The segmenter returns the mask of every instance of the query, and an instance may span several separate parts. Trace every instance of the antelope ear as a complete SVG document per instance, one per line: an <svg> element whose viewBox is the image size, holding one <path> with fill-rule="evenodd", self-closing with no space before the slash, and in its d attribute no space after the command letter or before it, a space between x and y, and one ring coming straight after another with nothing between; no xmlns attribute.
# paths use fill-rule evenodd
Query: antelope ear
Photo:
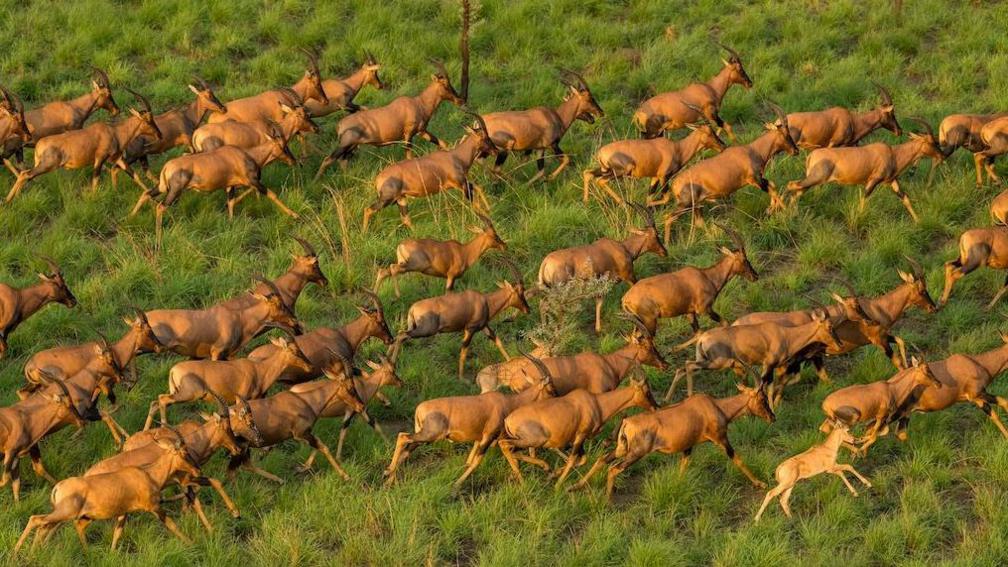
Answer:
<svg viewBox="0 0 1008 567"><path fill-rule="evenodd" d="M698 127L694 124L686 124L686 128L692 131L694 131L698 130Z"/></svg>
<svg viewBox="0 0 1008 567"><path fill-rule="evenodd" d="M775 130L777 129L777 125L775 123L767 122L765 123L764 124L764 128L768 130Z"/></svg>
<svg viewBox="0 0 1008 567"><path fill-rule="evenodd" d="M837 302L843 304L844 302L844 298L838 294L834 292L830 293L831 298L835 300Z"/></svg>
<svg viewBox="0 0 1008 567"><path fill-rule="evenodd" d="M728 248L724 246L720 246L719 249L720 252L725 255L731 255L732 251Z"/></svg>
<svg viewBox="0 0 1008 567"><path fill-rule="evenodd" d="M199 95L201 92L197 87L191 84L187 84L188 88L195 94Z"/></svg>
<svg viewBox="0 0 1008 567"><path fill-rule="evenodd" d="M95 81L93 80L91 81L92 89L94 90L98 90L101 88L99 84Z"/></svg>
<svg viewBox="0 0 1008 567"><path fill-rule="evenodd" d="M130 318L124 316L123 315L122 320L127 326L132 326L135 322L135 320L131 320Z"/></svg>
<svg viewBox="0 0 1008 567"><path fill-rule="evenodd" d="M475 234L479 234L483 233L483 229L478 227L473 226L469 226L465 228L470 232L471 232Z"/></svg>
<svg viewBox="0 0 1008 567"><path fill-rule="evenodd" d="M911 363L913 367L917 367L921 365L921 361L915 356L911 356Z"/></svg>
<svg viewBox="0 0 1008 567"><path fill-rule="evenodd" d="M431 79L432 81L436 81L440 80L440 78L439 76L435 74L431 74Z"/></svg>
<svg viewBox="0 0 1008 567"><path fill-rule="evenodd" d="M368 367L374 370L378 370L382 367L380 365L369 359L366 363Z"/></svg>
<svg viewBox="0 0 1008 567"><path fill-rule="evenodd" d="M910 274L901 270L897 270L897 272L899 276L903 281L908 282L908 283L913 281L913 276Z"/></svg>
<svg viewBox="0 0 1008 567"><path fill-rule="evenodd" d="M509 286L508 282L504 281L499 281L498 280L497 285L500 288L505 288Z"/></svg>
<svg viewBox="0 0 1008 567"><path fill-rule="evenodd" d="M43 273L41 273L41 272L37 274L40 280L46 282L52 281L52 278L51 278Z"/></svg>
<svg viewBox="0 0 1008 567"><path fill-rule="evenodd" d="M742 383L737 381L736 386L739 392L744 392L747 390L746 386Z"/></svg>
<svg viewBox="0 0 1008 567"><path fill-rule="evenodd" d="M142 118L142 116L140 112L139 112L135 109L131 107L130 106L129 111L133 116L139 117L137 118Z"/></svg>
<svg viewBox="0 0 1008 567"><path fill-rule="evenodd" d="M908 132L908 137L912 139L918 139L924 137L919 134L912 132Z"/></svg>
<svg viewBox="0 0 1008 567"><path fill-rule="evenodd" d="M97 355L101 356L104 352L104 351L101 344L96 344L94 347L94 351Z"/></svg>
<svg viewBox="0 0 1008 567"><path fill-rule="evenodd" d="M721 58L721 60L724 66L730 66L731 64L729 61L723 58Z"/></svg>
<svg viewBox="0 0 1008 567"><path fill-rule="evenodd" d="M284 348L287 346L285 341L282 340L284 339L276 338L270 338L269 341L270 343L279 348Z"/></svg>
<svg viewBox="0 0 1008 567"><path fill-rule="evenodd" d="M204 412L199 412L198 415L206 422L210 422L213 418L213 416Z"/></svg>
<svg viewBox="0 0 1008 567"><path fill-rule="evenodd" d="M293 112L292 108L286 104L282 102L279 103L280 108L283 112L288 114Z"/></svg>

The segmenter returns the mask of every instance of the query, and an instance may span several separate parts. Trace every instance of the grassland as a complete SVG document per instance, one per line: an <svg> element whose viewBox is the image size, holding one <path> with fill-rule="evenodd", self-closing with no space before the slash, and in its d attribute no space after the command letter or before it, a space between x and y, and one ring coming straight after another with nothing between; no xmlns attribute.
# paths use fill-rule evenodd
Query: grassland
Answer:
<svg viewBox="0 0 1008 567"><path fill-rule="evenodd" d="M264 466L290 480L280 488L244 475L230 489L244 516L233 521L214 498L211 508L217 531L208 538L190 514L180 524L197 542L186 547L148 518L131 518L122 550L108 554L109 525L91 526L92 549L83 555L72 529L63 529L31 562L47 564L392 564L769 565L798 561L804 564L1003 564L1008 556L1008 444L974 407L914 419L908 444L885 438L855 464L876 486L853 499L836 478L819 478L795 490L793 522L772 509L758 527L750 522L761 497L713 446L697 450L684 477L669 457L652 456L626 473L612 506L595 489L575 495L556 494L540 475L522 488L511 482L502 458L492 454L460 494L448 489L465 459L462 447L434 446L417 452L391 490L379 486L391 448L359 423L352 428L345 457L353 482L344 483L323 465L317 475L299 476L291 471L307 450L284 444L263 458ZM494 219L530 279L540 258L552 249L625 233L628 217L605 203L580 204L577 172L600 143L629 134L629 115L642 97L712 75L720 66L712 31L741 52L755 88L729 92L722 113L747 141L758 135L764 97L793 112L840 104L865 109L876 99L869 78L889 86L901 117L917 113L935 124L947 113L1008 108L1003 3L907 2L901 19L894 18L886 2L835 1L719 2L485 1L473 34L473 104L483 111L556 103L563 92L555 77L558 65L583 69L608 117L594 127L576 123L563 144L576 161L558 181L525 188L532 166L509 161L511 182L494 181L479 168L475 176L489 189ZM383 211L369 235L359 234L360 212L373 197L372 176L385 164L402 157L402 148L363 151L348 169L312 183L317 154L299 168L270 167L265 178L305 219L297 222L278 216L268 202L246 201L234 222L227 222L222 197L185 197L170 214L164 249L155 252L151 214L124 219L138 192L123 182L86 195L88 173L59 171L37 181L11 206L0 209L0 281L28 284L45 252L60 261L81 304L75 311L52 306L20 328L0 369L0 398L11 402L25 358L39 349L123 332L119 317L133 304L150 307L205 306L243 290L256 273L276 274L286 268L295 233L321 244L332 290L309 289L297 307L307 326L333 325L354 315L349 287L371 284L375 266L393 260L394 244L407 235L392 210ZM0 79L32 103L80 94L90 64L106 67L115 85L138 87L160 107L189 102L185 82L196 71L215 84L224 101L295 81L303 67L297 46L323 45L325 67L342 74L364 48L378 54L387 91L364 91L358 102L372 106L423 88L430 73L427 57L442 57L455 71L458 12L453 0L349 1L339 3L171 0L122 3L83 1L5 3ZM729 318L755 310L790 308L824 300L833 275L844 275L867 294L893 287L906 253L926 266L933 295L941 291L941 263L953 255L960 230L990 223L986 207L995 190L973 188L971 160L960 152L942 168L933 187L925 187L926 166L909 173L904 184L922 219L913 225L892 193L878 191L864 215L856 212L856 192L832 186L810 190L798 210L766 218L766 195L746 188L719 217L745 234L760 281L730 283L717 306ZM961 281L949 306L933 316L912 310L898 332L929 359L994 347L1008 306L982 311L1002 276L983 271ZM779 461L819 440L820 401L833 388L809 380L790 390L773 427L749 418L732 425L733 445L759 476L768 478ZM454 378L458 338L447 336L406 345L400 372L409 387L390 393L393 407L372 412L391 429L408 427L417 401L473 389ZM105 430L94 426L76 440L64 432L43 443L46 462L56 477L72 476L115 450ZM457 193L411 204L417 235L462 238L471 215ZM49 486L29 477L26 497L16 504L0 493L0 549L10 549L29 515L48 510ZM120 422L136 429L175 359L143 358L141 384L121 397ZM715 230L688 247L679 234L667 259L643 258L638 264L639 275L713 261L722 238ZM866 349L829 365L839 384L877 380L893 371L880 351ZM402 280L403 298L383 292L389 319L399 328L411 301L439 293L441 282L410 277ZM596 339L587 313L571 348L613 349L621 343L616 324ZM487 290L506 271L489 261L466 274L462 287ZM464 116L445 106L430 129L448 140L459 137ZM779 184L802 175L801 158L778 158L767 172ZM468 371L499 360L496 350L482 337L476 339ZM498 325L509 346L536 322L530 315ZM732 388L726 377L711 375L700 379L702 389L721 395ZM686 334L680 322L662 328L661 343L669 347ZM331 147L334 120L314 144ZM605 306L609 315L618 309L619 286ZM325 423L320 435L334 439L336 423ZM657 388L671 377L649 371Z"/></svg>

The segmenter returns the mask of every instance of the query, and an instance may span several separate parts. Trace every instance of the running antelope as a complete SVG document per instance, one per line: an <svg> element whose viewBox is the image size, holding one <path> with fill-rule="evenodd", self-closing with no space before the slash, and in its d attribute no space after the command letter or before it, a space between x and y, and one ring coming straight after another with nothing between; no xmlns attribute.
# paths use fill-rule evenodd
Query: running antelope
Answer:
<svg viewBox="0 0 1008 567"><path fill-rule="evenodd" d="M344 164L361 145L382 146L405 142L407 159L412 157L412 139L418 135L437 146L443 146L442 142L426 129L437 108L446 100L460 107L464 102L451 84L447 70L441 62L433 61L437 70L430 83L417 97L401 96L384 106L354 113L341 119L337 127L338 145L322 162L316 176L318 180L331 164L338 161Z"/></svg>
<svg viewBox="0 0 1008 567"><path fill-rule="evenodd" d="M498 174L509 153L519 151L527 153L538 150L537 173L526 183L531 184L545 177L545 155L547 149L551 149L560 162L556 169L549 175L548 179L555 179L569 164L571 158L560 147L561 140L575 120L579 119L591 124L598 117L602 117L604 112L595 100L586 82L580 74L565 70L560 79L569 90L562 103L555 108L539 107L523 111L513 111L497 112L484 115L489 135L497 154L493 171Z"/></svg>
<svg viewBox="0 0 1008 567"><path fill-rule="evenodd" d="M489 217L477 212L476 214L484 227L469 227L476 236L464 244L456 240L411 239L401 242L396 249L397 262L378 270L374 286L376 293L384 279L393 279L396 295L401 296L397 278L404 273L419 273L433 277L446 278L445 291L453 290L455 281L459 278L489 250L494 249L503 251L507 249L506 243L501 239Z"/></svg>
<svg viewBox="0 0 1008 567"><path fill-rule="evenodd" d="M776 420L763 388L751 388L738 383L739 395L717 399L705 394L696 394L676 404L648 413L643 413L625 418L619 427L615 449L604 454L596 461L589 471L571 490L576 490L585 486L595 474L608 465L606 496L611 500L616 477L639 460L654 452L666 454L682 453L679 464L680 475L684 474L690 457L695 447L706 442L717 444L738 469L757 487L767 487L747 467L732 446L728 438L728 427L735 419L747 415L756 416L771 424Z"/></svg>
<svg viewBox="0 0 1008 567"><path fill-rule="evenodd" d="M930 157L934 168L943 161L944 155L929 124L918 118L910 119L922 127L923 133L909 132L910 141L893 146L883 143L876 143L858 147L824 148L814 150L807 156L805 179L788 183L787 188L793 192L792 202L796 202L807 189L824 183L834 182L844 185L865 185L859 200L859 211L863 211L867 199L879 184L889 184L892 190L900 199L910 216L916 222L920 221L908 197L901 189L898 178L908 168L924 157Z"/></svg>
<svg viewBox="0 0 1008 567"><path fill-rule="evenodd" d="M881 100L877 107L869 111L859 113L843 107L833 107L822 111L802 112L788 114L788 122L792 138L800 148L809 149L855 146L865 137L877 129L884 128L893 132L897 137L903 133L895 115L895 107L888 90L877 84Z"/></svg>
<svg viewBox="0 0 1008 567"><path fill-rule="evenodd" d="M945 274L945 283L940 303L943 307L948 301L953 287L956 281L980 267L985 266L992 269L1003 270L1008 269L1008 226L1002 225L988 228L976 228L965 231L959 238L959 251L958 258L944 264ZM1005 281L987 306L990 310L1008 290L1008 275Z"/></svg>
<svg viewBox="0 0 1008 567"><path fill-rule="evenodd" d="M540 289L556 286L575 279L588 280L599 278L609 278L635 285L638 281L634 271L634 261L644 253L651 252L660 257L667 257L667 250L660 239L652 212L633 202L632 204L646 221L646 227L631 229L628 237L621 241L608 238L600 238L590 244L557 250L550 253L542 260L538 274L538 285ZM604 297L600 295L595 298L595 333L601 333L601 311Z"/></svg>
<svg viewBox="0 0 1008 567"><path fill-rule="evenodd" d="M282 297L286 306L294 312L297 301L305 287L309 284L315 284L326 288L329 282L320 267L319 256L315 248L305 239L295 236L294 240L302 247L302 254L292 253L292 264L286 272L273 280L272 283ZM258 283L252 291L225 302L224 305L234 308L246 308L256 303L254 293L266 294L271 291L270 287L263 283Z"/></svg>
<svg viewBox="0 0 1008 567"><path fill-rule="evenodd" d="M49 303L60 303L70 308L77 306L77 300L67 285L59 267L50 259L43 257L50 270L51 274L39 273L40 283L20 289L0 282L0 359L4 356L7 350L9 337L18 326Z"/></svg>
<svg viewBox="0 0 1008 567"><path fill-rule="evenodd" d="M729 59L722 59L723 68L707 82L692 83L679 90L659 94L643 102L633 115L633 122L644 138L655 138L667 131L672 131L705 119L724 130L733 142L735 138L732 127L719 116L719 110L725 94L732 85L737 84L749 90L753 83L744 68L739 54L732 48L719 44L721 48L729 53Z"/></svg>
<svg viewBox="0 0 1008 567"><path fill-rule="evenodd" d="M372 216L393 203L398 205L401 223L412 230L412 224L406 205L409 199L423 198L454 188L461 190L467 201L475 205L474 197L478 196L484 210L489 212L490 206L482 188L469 180L468 173L477 158L487 155L493 148L487 133L487 127L482 118L474 114L475 127L466 127L466 134L454 148L431 152L423 156L395 163L383 169L375 178L374 185L378 195L377 200L363 211L363 230L367 230Z"/></svg>
<svg viewBox="0 0 1008 567"><path fill-rule="evenodd" d="M330 104L321 81L321 75L318 65L318 52L303 50L308 58L308 65L302 78L289 88L280 88L266 91L256 95L230 101L225 106L227 112L211 115L208 119L209 124L231 120L241 122L263 122L270 121L279 122L282 117L281 103L290 106L300 101L316 100L324 104ZM298 101L291 95L296 95Z"/></svg>
<svg viewBox="0 0 1008 567"><path fill-rule="evenodd" d="M999 132L1005 130L1008 125L1003 119L1008 117L1008 113L996 113L994 114L953 114L944 118L939 126L939 142L943 152L947 156L952 154L957 148L961 147L972 153L975 166L976 184L979 188L983 183L983 174L985 167L991 180L999 179L993 170L993 155L989 156L986 152L991 148L990 143L994 142L999 146L1003 146L1003 141L996 138L1002 137ZM988 128L989 123L993 125Z"/></svg>
<svg viewBox="0 0 1008 567"><path fill-rule="evenodd" d="M279 101L280 116L279 120L251 121L247 122L229 121L209 123L198 127L192 134L191 147L196 152L204 152L226 146L233 146L249 151L259 146L270 144L271 125L275 124L282 137L288 142L295 134L308 132L317 134L319 126L311 119L311 115L296 93L290 91L288 95L292 102Z"/></svg>
<svg viewBox="0 0 1008 567"><path fill-rule="evenodd" d="M327 79L322 81L322 86L329 102L325 103L315 100L304 101L312 117L323 117L340 110L346 110L351 113L357 112L364 109L355 103L354 99L363 87L370 85L379 91L385 88L378 75L380 65L372 53L366 51L365 60L355 72L343 79Z"/></svg>

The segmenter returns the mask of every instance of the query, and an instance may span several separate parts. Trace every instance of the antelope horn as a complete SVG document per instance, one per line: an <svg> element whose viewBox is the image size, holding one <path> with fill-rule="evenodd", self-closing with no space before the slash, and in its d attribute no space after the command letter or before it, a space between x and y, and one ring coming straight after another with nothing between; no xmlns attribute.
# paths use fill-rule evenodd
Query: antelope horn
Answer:
<svg viewBox="0 0 1008 567"><path fill-rule="evenodd" d="M254 280L265 285L270 289L272 294L282 298L282 294L275 284L271 281L261 276L257 275L258 276L254 276Z"/></svg>
<svg viewBox="0 0 1008 567"><path fill-rule="evenodd" d="M481 130L489 137L489 131L484 120L480 114L468 108L464 112L475 120Z"/></svg>
<svg viewBox="0 0 1008 567"><path fill-rule="evenodd" d="M935 138L934 132L931 126L928 122L921 118L917 116L909 117L909 120L916 123L922 127L930 137Z"/></svg>
<svg viewBox="0 0 1008 567"><path fill-rule="evenodd" d="M781 107L772 101L767 101L767 104L774 113L776 117L782 121L786 122L786 114Z"/></svg>
<svg viewBox="0 0 1008 567"><path fill-rule="evenodd" d="M878 89L880 96L883 105L888 106L892 106L893 102L892 98L888 90L876 81L872 80L872 84Z"/></svg>
<svg viewBox="0 0 1008 567"><path fill-rule="evenodd" d="M281 87L279 90L287 95L292 101L294 106L303 106L304 102L302 97L298 93L292 89L288 87Z"/></svg>
<svg viewBox="0 0 1008 567"><path fill-rule="evenodd" d="M367 64L371 65L375 65L377 62L376 58L370 50L365 50L365 59Z"/></svg>
<svg viewBox="0 0 1008 567"><path fill-rule="evenodd" d="M635 315L626 312L622 312L620 317L631 322L646 338L653 338L652 334L647 328L645 324Z"/></svg>
<svg viewBox="0 0 1008 567"><path fill-rule="evenodd" d="M319 53L316 47L311 48L313 49L301 48L301 52L305 53L308 58L311 69L316 75L321 75L318 63Z"/></svg>
<svg viewBox="0 0 1008 567"><path fill-rule="evenodd" d="M229 416L229 410L228 406L222 398L215 392L209 389L208 391L216 401L219 407L218 415L226 420Z"/></svg>
<svg viewBox="0 0 1008 567"><path fill-rule="evenodd" d="M904 255L904 257L908 262L910 264L912 273L917 279L922 280L924 277L924 271L921 265L915 260L908 255Z"/></svg>
<svg viewBox="0 0 1008 567"><path fill-rule="evenodd" d="M851 297L858 297L858 293L850 281L845 278L838 277L837 279L847 290Z"/></svg>
<svg viewBox="0 0 1008 567"><path fill-rule="evenodd" d="M704 113L702 108L695 105L684 100L680 99L680 102L685 106L696 113L697 113L700 118L700 122L707 124L709 121Z"/></svg>
<svg viewBox="0 0 1008 567"><path fill-rule="evenodd" d="M572 70L564 68L560 68L561 76L561 81L570 86L586 91L590 90L584 78L578 73ZM565 76L569 78L566 81L564 78ZM574 81L569 81L571 77Z"/></svg>
<svg viewBox="0 0 1008 567"><path fill-rule="evenodd" d="M40 369L39 375L43 380L55 385L60 389L67 400L69 408L79 422L85 422L86 420L79 412L73 400L73 398L66 385L63 381L57 379L47 372Z"/></svg>
<svg viewBox="0 0 1008 567"><path fill-rule="evenodd" d="M110 343L107 337L102 333L96 329L94 329L95 334L97 334L100 340L99 343L101 347L105 350L109 350L111 348Z"/></svg>
<svg viewBox="0 0 1008 567"><path fill-rule="evenodd" d="M193 81L197 83L202 89L207 90L211 90L210 86L204 79L197 75L192 76Z"/></svg>
<svg viewBox="0 0 1008 567"><path fill-rule="evenodd" d="M99 85L106 88L110 86L110 82L107 73L103 69L93 66L92 67L92 76Z"/></svg>
<svg viewBox="0 0 1008 567"><path fill-rule="evenodd" d="M14 102L11 94L6 87L0 85L0 91L2 94L4 100L5 106L9 109L11 113L17 112L17 107Z"/></svg>
<svg viewBox="0 0 1008 567"><path fill-rule="evenodd" d="M296 236L294 238L300 245L305 253L306 256L317 257L318 255L316 251L312 245L306 240L300 237Z"/></svg>
<svg viewBox="0 0 1008 567"><path fill-rule="evenodd" d="M730 60L736 62L740 62L741 60L739 53L734 49L718 41L714 42L721 48L726 51L730 54Z"/></svg>
<svg viewBox="0 0 1008 567"><path fill-rule="evenodd" d="M443 62L437 59L431 58L429 60L433 66L437 69L439 75L443 78L448 78L449 76L448 72Z"/></svg>
<svg viewBox="0 0 1008 567"><path fill-rule="evenodd" d="M516 280L516 283L523 283L523 278L521 273L514 262L509 258L505 257L503 260L506 267L509 269Z"/></svg>
<svg viewBox="0 0 1008 567"><path fill-rule="evenodd" d="M382 309L380 298L374 291L365 288L361 288L360 291L368 297L371 301L373 306L376 311L381 311Z"/></svg>
<svg viewBox="0 0 1008 567"><path fill-rule="evenodd" d="M57 275L61 273L59 267L50 257L46 256L39 256L47 265L53 274Z"/></svg>
<svg viewBox="0 0 1008 567"><path fill-rule="evenodd" d="M736 231L720 223L714 222L714 224L723 230L729 237L738 249L744 249L745 245L745 242L740 234Z"/></svg>
<svg viewBox="0 0 1008 567"><path fill-rule="evenodd" d="M332 358L339 361L343 369L343 375L347 378L352 377L353 367L351 362L345 357L331 348L326 348ZM333 362L330 362L326 369L333 373L329 367L333 366Z"/></svg>
<svg viewBox="0 0 1008 567"><path fill-rule="evenodd" d="M649 228L656 229L656 225L653 210L650 209L636 202L631 201L629 204L642 217Z"/></svg>
<svg viewBox="0 0 1008 567"><path fill-rule="evenodd" d="M537 369L540 372L541 378L545 378L552 381L553 376L545 365L542 360L526 352L520 347L518 347L520 354L531 362Z"/></svg>
<svg viewBox="0 0 1008 567"><path fill-rule="evenodd" d="M147 98L142 95L136 91L126 86L126 90L133 95L136 100L144 107L145 111L149 114L153 114L151 106Z"/></svg>
<svg viewBox="0 0 1008 567"><path fill-rule="evenodd" d="M476 216L481 220L486 229L493 230L494 228L491 219L482 213L476 212Z"/></svg>

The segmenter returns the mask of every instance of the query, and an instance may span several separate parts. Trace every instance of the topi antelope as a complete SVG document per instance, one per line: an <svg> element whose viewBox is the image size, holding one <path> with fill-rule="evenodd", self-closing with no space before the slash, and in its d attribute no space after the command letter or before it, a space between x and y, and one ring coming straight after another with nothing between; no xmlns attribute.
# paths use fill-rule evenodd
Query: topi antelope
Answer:
<svg viewBox="0 0 1008 567"><path fill-rule="evenodd" d="M979 188L983 183L983 173L985 166L992 180L997 178L989 159L984 153L989 149L989 139L995 138L994 134L999 130L1003 130L1005 124L1001 119L1008 117L1008 113L997 113L993 114L953 114L944 118L939 125L939 144L944 154L948 156L961 147L972 153L974 159L976 178L976 184ZM989 129L985 127L992 122L1001 122ZM988 140L983 136L986 129Z"/></svg>
<svg viewBox="0 0 1008 567"><path fill-rule="evenodd" d="M870 111L858 113L843 107L834 107L820 111L791 113L787 116L792 138L796 145L804 149L810 149L855 146L866 136L877 129L884 128L893 132L897 137L903 133L895 115L895 107L888 90L877 84L881 100L879 105Z"/></svg>
<svg viewBox="0 0 1008 567"><path fill-rule="evenodd" d="M0 90L3 97L3 102L0 106L0 153L4 158L10 153L5 148L20 148L32 139L29 126L27 122L22 101L1 85ZM5 163L16 175L16 170L10 165L9 161L5 159Z"/></svg>
<svg viewBox="0 0 1008 567"><path fill-rule="evenodd" d="M474 395L437 398L424 401L417 405L414 414L414 433L400 432L390 464L383 473L388 486L396 480L396 471L418 445L444 440L456 443L474 443L466 460L464 473L452 484L456 488L461 485L481 463L488 449L497 441L503 430L506 417L519 408L555 395L549 371L540 360L522 352L538 370L538 378L533 385L517 394L510 395L495 391Z"/></svg>
<svg viewBox="0 0 1008 567"><path fill-rule="evenodd" d="M458 364L458 378L463 380L465 363L470 342L475 334L481 330L495 343L505 360L511 359L500 339L490 326L490 322L505 309L512 307L525 314L530 311L524 284L516 267L509 263L515 282L504 281L498 282L498 289L487 293L469 290L421 300L412 304L408 311L406 328L398 334L392 349L392 359L396 358L405 340L433 336L437 334L463 332L462 343Z"/></svg>
<svg viewBox="0 0 1008 567"><path fill-rule="evenodd" d="M397 262L378 270L373 290L378 291L381 284L385 279L397 278L404 273L419 273L433 277L446 278L445 288L447 292L453 290L455 281L459 278L489 250L494 249L503 251L507 249L506 243L501 239L489 217L477 212L476 214L484 227L469 227L476 236L464 244L455 240L411 239L401 242L396 249ZM398 279L394 279L396 297L400 295Z"/></svg>
<svg viewBox="0 0 1008 567"><path fill-rule="evenodd" d="M315 248L305 239L298 237L293 238L302 248L302 254L293 253L291 267L283 274L271 282L282 297L286 306L294 312L297 301L305 287L311 283L324 287L328 286L328 280L322 271L319 264L319 256ZM243 294L222 304L235 309L249 307L256 302L254 293L265 294L270 292L271 288L264 283L258 283L251 292Z"/></svg>
<svg viewBox="0 0 1008 567"><path fill-rule="evenodd" d="M792 202L796 202L808 188L831 182L846 185L865 185L859 200L859 211L863 211L867 199L879 184L886 183L900 199L910 216L916 222L920 221L908 197L901 189L898 178L908 168L924 157L932 158L932 168L944 160L944 155L928 123L918 118L910 118L922 127L923 133L909 133L910 141L893 146L883 143L876 143L858 147L824 148L814 150L807 156L805 177L801 180L788 183L787 189L793 192Z"/></svg>
<svg viewBox="0 0 1008 567"><path fill-rule="evenodd" d="M717 399L705 394L697 394L671 406L625 418L618 429L615 449L602 455L572 489L583 488L600 469L607 465L606 497L611 499L616 477L639 460L654 452L666 454L682 453L679 464L680 475L684 473L693 449L702 443L710 442L720 446L727 456L754 486L765 488L765 484L751 472L733 448L728 438L728 427L735 419L747 415L756 416L771 424L776 420L763 388L751 388L738 383L739 393L734 396Z"/></svg>
<svg viewBox="0 0 1008 567"><path fill-rule="evenodd" d="M758 275L749 261L742 238L735 230L725 229L735 246L735 251L723 246L719 249L722 257L718 262L706 268L686 267L677 271L645 278L632 285L622 298L621 302L623 310L641 320L650 333L656 333L659 319L686 315L694 332L699 332L698 314L705 314L716 323L721 323L723 318L713 310L713 305L724 286L735 276L742 276L752 282L758 280Z"/></svg>
<svg viewBox="0 0 1008 567"><path fill-rule="evenodd" d="M337 126L338 146L322 162L315 178L319 179L328 167L335 162L345 163L360 145L384 146L401 142L405 143L407 159L412 157L412 140L417 135L434 144L442 147L443 143L426 129L441 102L449 101L458 106L465 102L457 93L451 83L447 71L441 62L433 61L437 71L432 75L430 84L416 97L400 96L384 106L358 112L342 118Z"/></svg>
<svg viewBox="0 0 1008 567"><path fill-rule="evenodd" d="M986 171L989 179L995 183L1001 184L1001 180L994 171L994 159L1008 152L1008 116L1000 116L985 124L980 131L980 139L986 147L974 154L974 160L978 169L978 186L981 184L978 168L982 165Z"/></svg>
<svg viewBox="0 0 1008 567"><path fill-rule="evenodd" d="M127 89L143 107L142 112L130 106L130 118L114 123L97 122L81 129L48 136L39 140L35 147L33 167L19 172L15 183L6 197L7 204L16 197L28 182L39 176L59 168L74 169L92 166L91 191L96 192L102 170L105 165L118 167L133 176L132 170L122 158L130 142L140 135L147 135L159 140L163 138L147 99L131 89Z"/></svg>
<svg viewBox="0 0 1008 567"><path fill-rule="evenodd" d="M281 103L285 105L291 105L307 100L316 100L324 104L329 103L321 81L321 75L318 65L318 51L302 50L308 56L308 65L302 78L291 87L269 90L249 97L233 100L225 104L226 112L212 115L207 119L210 124L227 121L250 122L280 121L282 117ZM297 100L291 95L296 95Z"/></svg>
<svg viewBox="0 0 1008 567"><path fill-rule="evenodd" d="M309 112L295 92L290 91L289 96L292 102L279 101L280 117L276 122L271 120L243 122L229 121L209 123L199 127L192 133L191 146L195 152L204 152L224 146L234 146L248 151L269 143L271 134L271 125L275 124L282 137L288 142L295 134L307 132L316 133L319 129L318 125L312 120Z"/></svg>
<svg viewBox="0 0 1008 567"><path fill-rule="evenodd" d="M539 107L523 111L510 111L490 113L483 116L490 138L497 154L493 171L498 174L509 153L517 151L528 152L538 150L537 173L526 183L531 184L545 177L545 164L546 150L551 149L560 162L557 168L549 175L548 179L555 179L569 164L571 158L560 147L561 140L575 120L579 119L591 124L598 117L602 117L604 112L595 100L586 82L581 75L565 69L560 79L569 90L562 103L555 108Z"/></svg>
<svg viewBox="0 0 1008 567"><path fill-rule="evenodd" d="M60 269L51 259L43 257L50 270L51 274L39 273L40 283L19 289L0 282L0 359L4 356L7 350L9 337L18 326L49 303L60 303L70 308L77 306L77 300L67 285Z"/></svg>
<svg viewBox="0 0 1008 567"><path fill-rule="evenodd" d="M634 271L634 261L645 253L650 252L662 257L667 257L667 250L660 239L652 212L637 204L631 203L644 219L647 225L643 228L634 228L630 230L630 236L621 241L608 238L600 238L590 244L557 250L546 255L540 265L538 273L538 285L540 289L561 285L572 280L590 280L598 278L609 278L635 285L638 281ZM602 295L595 297L595 333L601 333L601 310L604 299ZM653 333L655 329L648 328Z"/></svg>
<svg viewBox="0 0 1008 567"><path fill-rule="evenodd" d="M779 498L780 506L788 518L792 517L789 501L793 488L798 481L825 473L838 475L854 496L859 495L844 473L847 472L853 475L867 487L871 488L871 482L859 473L849 464L840 464L836 462L841 444L851 444L854 440L846 426L839 426L832 431L824 442L784 461L775 470L775 477L778 484L767 493L753 521L758 522L769 503L775 498Z"/></svg>
<svg viewBox="0 0 1008 567"><path fill-rule="evenodd" d="M705 119L726 131L727 135L734 141L735 137L731 125L722 120L718 113L724 96L731 85L738 84L749 90L753 83L744 68L739 54L732 48L719 44L721 48L729 53L729 59L722 59L723 68L707 82L692 83L679 90L659 94L643 102L634 113L633 122L644 138L655 138L667 131L672 131Z"/></svg>
<svg viewBox="0 0 1008 567"><path fill-rule="evenodd" d="M944 288L940 302L943 307L949 300L953 286L959 279L980 267L985 266L989 268L1001 270L1008 269L1008 226L1000 225L995 227L969 229L960 236L958 258L944 264L945 274ZM1008 290L1008 276L986 308L991 309Z"/></svg>
<svg viewBox="0 0 1008 567"><path fill-rule="evenodd" d="M474 197L478 196L485 211L489 212L489 203L482 188L469 180L468 173L477 158L487 155L493 148L488 136L487 126L478 115L473 114L475 121L474 128L466 127L466 134L454 148L431 152L423 156L394 163L381 171L376 177L374 183L378 196L377 200L363 211L363 230L367 230L372 216L393 203L398 205L401 223L412 230L412 223L406 206L408 199L422 198L454 188L460 189L469 203L475 205Z"/></svg>
<svg viewBox="0 0 1008 567"><path fill-rule="evenodd" d="M323 117L340 110L346 110L352 113L363 109L355 103L354 99L363 87L370 85L379 91L385 88L378 75L380 65L372 53L368 52L365 55L365 60L357 70L349 76L343 79L327 79L322 81L322 87L328 99L328 104L313 99L304 102L312 117Z"/></svg>
<svg viewBox="0 0 1008 567"><path fill-rule="evenodd" d="M1008 225L1008 190L1001 192L991 201L990 212L995 224L1002 225Z"/></svg>

